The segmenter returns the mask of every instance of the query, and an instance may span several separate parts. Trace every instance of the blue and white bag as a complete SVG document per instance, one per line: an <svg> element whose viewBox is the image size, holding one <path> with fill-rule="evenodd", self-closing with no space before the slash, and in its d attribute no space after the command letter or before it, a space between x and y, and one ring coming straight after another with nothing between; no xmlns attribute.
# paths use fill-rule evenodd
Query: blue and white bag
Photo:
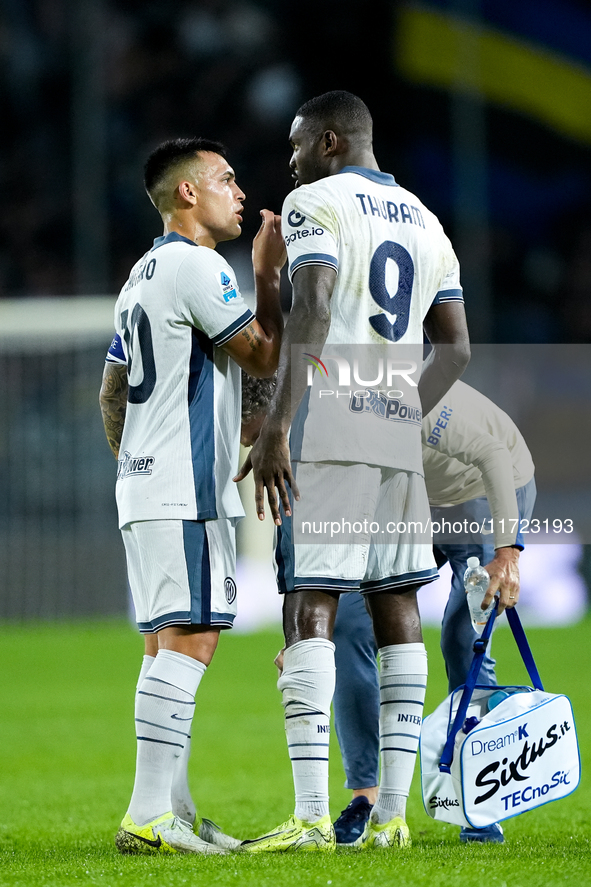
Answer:
<svg viewBox="0 0 591 887"><path fill-rule="evenodd" d="M475 685L497 612L492 613L481 637L474 643L475 655L465 685L454 691L423 722L420 741L422 793L426 812L435 819L463 826L482 828L566 796L575 790L580 780L580 756L571 704L567 696L545 693L516 609L510 609L505 612L534 688L513 686L504 687ZM488 699L500 690L509 694L489 712Z"/></svg>

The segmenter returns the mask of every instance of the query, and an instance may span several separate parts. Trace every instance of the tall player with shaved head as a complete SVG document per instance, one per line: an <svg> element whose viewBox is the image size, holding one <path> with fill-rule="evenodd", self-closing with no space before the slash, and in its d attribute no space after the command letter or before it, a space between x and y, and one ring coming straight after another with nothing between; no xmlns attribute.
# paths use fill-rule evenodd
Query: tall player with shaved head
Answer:
<svg viewBox="0 0 591 887"><path fill-rule="evenodd" d="M469 344L457 258L438 220L417 198L380 170L372 149L372 117L363 101L350 93L337 90L310 100L299 109L291 126L292 168L297 187L284 202L282 218L294 302L281 350L277 387L259 438L239 476L254 468L257 511L264 517L264 490L278 531L278 580L284 595L285 657L280 681L296 799L294 815L271 832L243 845L246 851L333 850L336 844L328 807L328 730L335 669L332 635L339 594L361 589L370 613L380 654L381 782L377 801L358 847L402 849L411 845L405 811L415 760L428 670L415 592L437 576L430 537L411 527L428 524L429 512L421 460L421 410L428 413L461 374L469 359ZM310 544L302 534L325 509L348 524L409 526L379 535L364 530L343 544ZM409 345L419 354L415 377L380 386L380 370L407 356ZM434 346L417 388L424 331ZM352 389L334 390L342 374ZM352 382L362 363L369 365L356 375L376 383ZM312 359L321 370L308 370Z"/></svg>
<svg viewBox="0 0 591 887"><path fill-rule="evenodd" d="M257 303L255 316L242 299L233 270L216 251L217 244L240 236L244 195L219 143L195 138L166 141L149 156L145 168L145 188L163 220L164 232L133 268L115 306L116 335L108 355L100 396L106 435L118 462L117 503L138 627L146 637L146 653L136 692L137 765L132 797L115 842L123 853L220 853L240 843L224 835L206 820L194 834L195 809L185 782L196 690L217 646L220 630L231 628L236 613L235 522L244 514L232 477L238 460L241 404L240 367L255 377L269 377L276 371L282 328L278 279L286 257L278 217L263 209L261 227L252 247Z"/></svg>

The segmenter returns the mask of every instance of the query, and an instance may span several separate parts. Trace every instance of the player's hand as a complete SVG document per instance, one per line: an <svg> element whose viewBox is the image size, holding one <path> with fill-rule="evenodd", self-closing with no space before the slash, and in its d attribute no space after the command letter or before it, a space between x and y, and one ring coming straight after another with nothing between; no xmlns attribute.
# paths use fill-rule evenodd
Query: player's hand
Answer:
<svg viewBox="0 0 591 887"><path fill-rule="evenodd" d="M233 481L237 482L241 481L248 476L252 469L251 455L250 452L241 467L237 475L233 477Z"/></svg>
<svg viewBox="0 0 591 887"><path fill-rule="evenodd" d="M518 603L520 585L519 566L518 566L520 550L510 547L504 547L495 550L494 559L485 567L490 577L490 583L482 604L482 609L487 609L496 593L499 597L498 616L504 609L513 607Z"/></svg>
<svg viewBox="0 0 591 887"><path fill-rule="evenodd" d="M272 276L278 274L285 263L287 257L285 245L281 230L281 216L273 213L269 210L264 209L260 212L262 219L261 226L253 242L252 259L255 276Z"/></svg>
<svg viewBox="0 0 591 887"><path fill-rule="evenodd" d="M255 507L260 521L265 519L264 497L265 489L274 524L280 526L281 522L279 501L283 507L286 516L291 516L292 512L288 492L290 486L294 499L299 500L300 494L292 474L289 448L285 433L265 424L247 459L254 472L255 490ZM242 477L242 470L238 477Z"/></svg>
<svg viewBox="0 0 591 887"><path fill-rule="evenodd" d="M287 517L291 516L291 507L285 482L290 485L294 498L299 501L299 491L293 477L288 444L284 435L271 432L260 435L234 479L234 483L243 480L254 468L255 492L255 503L258 517L261 521L265 519L264 500L264 491L267 490L267 497L275 525L281 525L279 502L274 489L279 491L279 498Z"/></svg>

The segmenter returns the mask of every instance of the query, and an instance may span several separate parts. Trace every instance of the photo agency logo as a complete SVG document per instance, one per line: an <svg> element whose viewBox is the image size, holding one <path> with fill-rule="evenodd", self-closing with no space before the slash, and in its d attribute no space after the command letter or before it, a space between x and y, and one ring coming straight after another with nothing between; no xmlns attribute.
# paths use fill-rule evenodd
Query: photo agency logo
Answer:
<svg viewBox="0 0 591 887"><path fill-rule="evenodd" d="M417 361L377 357L369 368L366 354L362 371L359 358L348 359L341 355L323 354L322 359L311 353L305 353L301 356L308 363L307 374L307 387L316 389L318 400L348 398L350 411L357 414L370 413L383 419L422 423L422 411L418 405L403 403L404 396L417 388L420 372ZM315 383L315 370L322 385ZM362 378L362 375L368 375L368 369L370 378ZM331 373L327 366L328 362L331 366Z"/></svg>

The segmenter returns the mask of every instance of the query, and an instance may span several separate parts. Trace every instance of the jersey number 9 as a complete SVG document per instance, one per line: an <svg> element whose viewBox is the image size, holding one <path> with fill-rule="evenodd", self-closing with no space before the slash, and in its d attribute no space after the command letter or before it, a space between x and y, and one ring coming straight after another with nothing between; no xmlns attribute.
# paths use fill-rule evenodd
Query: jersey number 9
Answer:
<svg viewBox="0 0 591 887"><path fill-rule="evenodd" d="M396 342L407 332L409 322L410 306L414 276L414 264L411 256L402 245L386 240L376 250L370 263L369 287L372 298L386 313L395 318L391 321L384 313L370 316L369 320L372 327L378 334L389 341ZM393 260L398 267L399 275L397 292L391 297L386 285L386 271L388 259Z"/></svg>

